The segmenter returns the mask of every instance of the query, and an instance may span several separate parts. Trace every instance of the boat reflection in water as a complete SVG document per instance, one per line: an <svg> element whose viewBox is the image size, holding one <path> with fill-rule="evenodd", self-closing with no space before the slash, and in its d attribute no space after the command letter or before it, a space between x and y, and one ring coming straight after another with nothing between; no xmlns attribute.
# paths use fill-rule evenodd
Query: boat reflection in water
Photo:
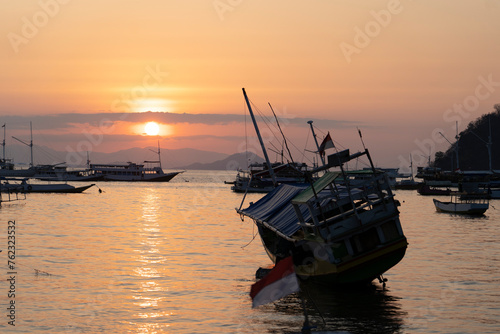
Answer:
<svg viewBox="0 0 500 334"><path fill-rule="evenodd" d="M308 315L310 325L315 327L311 333L379 333L390 334L403 332L407 315L400 302L400 298L393 295L390 290L370 286L360 289L333 290L320 287L315 284L302 283L300 293L304 298L306 311ZM304 308L300 297L296 294L292 294L276 302L261 307L261 311L273 313L272 317L259 316L259 324L247 324L250 329L254 327L258 331L264 328L275 330L296 328L295 332L286 331L286 333L300 333L304 320ZM283 314L283 323L275 321ZM289 321L292 315L295 320Z"/></svg>

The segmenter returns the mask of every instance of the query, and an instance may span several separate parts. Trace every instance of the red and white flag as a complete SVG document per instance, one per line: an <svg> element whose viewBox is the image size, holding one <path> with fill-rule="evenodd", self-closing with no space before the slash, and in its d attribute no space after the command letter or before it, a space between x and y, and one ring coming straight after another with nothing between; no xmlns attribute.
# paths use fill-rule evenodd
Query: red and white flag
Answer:
<svg viewBox="0 0 500 334"><path fill-rule="evenodd" d="M325 154L325 150L329 148L333 148L335 147L330 135L329 133L329 131L327 135L324 139L319 148L319 154L322 156L326 155Z"/></svg>
<svg viewBox="0 0 500 334"><path fill-rule="evenodd" d="M254 308L261 305L272 302L292 293L299 291L299 283L293 267L292 257L291 256L278 262L272 270L263 278L254 284L252 285L250 293L252 300L252 307Z"/></svg>

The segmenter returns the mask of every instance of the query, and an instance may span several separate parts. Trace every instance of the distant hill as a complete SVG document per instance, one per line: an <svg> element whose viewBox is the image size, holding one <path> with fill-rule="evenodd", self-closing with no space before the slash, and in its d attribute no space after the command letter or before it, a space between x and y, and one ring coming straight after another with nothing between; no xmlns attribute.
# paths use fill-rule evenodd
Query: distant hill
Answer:
<svg viewBox="0 0 500 334"><path fill-rule="evenodd" d="M207 170L229 170L246 169L250 163L256 162L261 163L264 159L251 153L239 153L231 155L222 153L186 148L184 149L161 149L162 167L166 169ZM133 162L140 163L146 160L157 160L156 147L147 147L145 148L131 148L110 153L94 152L89 152L89 158L92 164L123 164L129 162ZM81 167L85 166L87 159L86 153L81 152L77 153L70 153L61 151L57 151L44 146L39 146L35 145L33 150L34 154L34 164L60 164L65 163L70 166L77 167ZM25 146L14 144L16 145L9 145L6 153L6 157L13 160L16 165L24 166L28 167L30 160L30 149Z"/></svg>
<svg viewBox="0 0 500 334"><path fill-rule="evenodd" d="M469 123L466 129L459 134L458 148L459 164L460 169L465 171L470 170L489 170L489 163L488 150L486 144L490 135L490 125L491 127L491 133L492 169L499 170L500 168L500 104L496 104L493 112L484 115ZM435 156L434 166L446 170L453 170L457 168L456 164L455 143L445 152L437 152Z"/></svg>
<svg viewBox="0 0 500 334"><path fill-rule="evenodd" d="M187 149L161 149L162 165L164 169L177 169L177 166L185 166L196 163L209 163L227 158L229 154L185 148ZM89 152L89 157L92 163L100 164L133 162L140 163L146 160L157 160L156 147L148 147L146 148L132 148L110 153L94 152ZM40 164L53 164L64 163L76 167L80 167L85 166L87 159L86 153L81 152L77 153L70 153L62 151L57 151L44 146L39 146L35 145L33 151L35 165ZM13 160L16 164L25 166L29 165L30 159L30 150L28 147L19 145L9 145L7 148L6 157Z"/></svg>
<svg viewBox="0 0 500 334"><path fill-rule="evenodd" d="M238 153L229 156L221 160L219 160L209 163L195 163L187 166L181 167L177 167L178 169L197 170L231 170L246 169L250 163L256 162L260 163L264 161L264 159L258 156L254 155L250 153Z"/></svg>

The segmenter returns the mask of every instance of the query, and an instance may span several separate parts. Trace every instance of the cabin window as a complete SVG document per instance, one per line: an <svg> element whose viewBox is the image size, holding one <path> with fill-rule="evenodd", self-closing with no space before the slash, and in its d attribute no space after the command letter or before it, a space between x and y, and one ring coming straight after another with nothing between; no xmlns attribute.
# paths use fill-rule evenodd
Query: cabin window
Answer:
<svg viewBox="0 0 500 334"><path fill-rule="evenodd" d="M354 236L351 239L351 244L353 248L354 255L361 253L371 250L375 248L381 244L377 231L374 227L364 232Z"/></svg>
<svg viewBox="0 0 500 334"><path fill-rule="evenodd" d="M385 223L380 226L386 240L387 241L391 241L400 237L400 235L398 229L394 220Z"/></svg>
<svg viewBox="0 0 500 334"><path fill-rule="evenodd" d="M348 255L348 251L344 241L339 241L341 242L337 242L332 245L332 250L333 254L336 259L341 259L346 256Z"/></svg>

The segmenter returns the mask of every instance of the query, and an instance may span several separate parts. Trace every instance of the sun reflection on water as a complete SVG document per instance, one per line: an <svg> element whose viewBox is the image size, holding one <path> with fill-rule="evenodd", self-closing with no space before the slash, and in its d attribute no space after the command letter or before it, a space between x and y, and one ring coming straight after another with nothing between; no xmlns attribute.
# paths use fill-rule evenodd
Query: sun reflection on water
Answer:
<svg viewBox="0 0 500 334"><path fill-rule="evenodd" d="M165 293L170 289L163 284L165 283L162 264L167 260L162 251L165 241L165 236L160 223L160 211L161 205L159 190L151 187L144 196L141 207L142 213L141 220L137 226L139 239L137 240L136 257L137 267L133 269L133 275L139 279L139 281L132 297L137 310L135 316L137 323L135 324L138 333L156 333L163 328L169 327L166 320L174 314L165 310L164 304L166 300Z"/></svg>

